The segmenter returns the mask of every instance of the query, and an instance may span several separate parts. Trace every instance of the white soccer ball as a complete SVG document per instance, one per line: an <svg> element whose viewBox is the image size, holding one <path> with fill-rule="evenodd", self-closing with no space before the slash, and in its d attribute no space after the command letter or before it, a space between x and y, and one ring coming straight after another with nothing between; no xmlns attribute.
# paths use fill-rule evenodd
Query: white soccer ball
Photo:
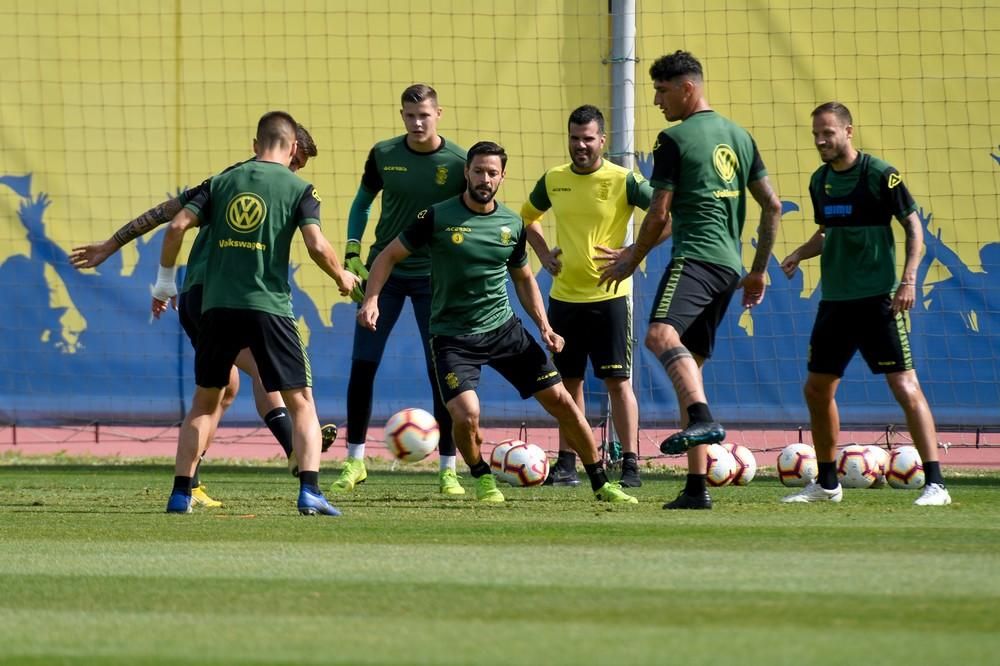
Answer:
<svg viewBox="0 0 1000 666"><path fill-rule="evenodd" d="M869 488L874 484L879 475L877 463L871 457L866 447L856 444L850 444L839 451L836 460L837 475L842 486L849 488Z"/></svg>
<svg viewBox="0 0 1000 666"><path fill-rule="evenodd" d="M919 489L925 486L925 474L920 456L916 448L912 446L903 446L892 450L886 475L889 485L898 489Z"/></svg>
<svg viewBox="0 0 1000 666"><path fill-rule="evenodd" d="M521 443L511 447L506 453L504 459L504 473L511 485L526 487L541 485L548 475L549 465L547 453L537 445Z"/></svg>
<svg viewBox="0 0 1000 666"><path fill-rule="evenodd" d="M787 446L779 453L777 460L777 473L782 484L789 487L802 487L815 480L818 474L818 468L815 451L811 446L801 443L795 443Z"/></svg>
<svg viewBox="0 0 1000 666"><path fill-rule="evenodd" d="M408 462L415 462L424 459L437 448L440 436L439 426L435 418L427 411L417 408L407 408L396 413L386 422L384 435L386 446L390 453L397 459Z"/></svg>
<svg viewBox="0 0 1000 666"><path fill-rule="evenodd" d="M733 443L727 443L722 446L732 454L736 463L736 471L733 479L731 483L734 485L746 485L750 483L756 475L757 467L757 462L751 450L745 446Z"/></svg>
<svg viewBox="0 0 1000 666"><path fill-rule="evenodd" d="M706 454L708 463L707 470L707 483L714 487L724 486L732 482L737 472L737 464L733 454L722 445L714 442L706 447Z"/></svg>
<svg viewBox="0 0 1000 666"><path fill-rule="evenodd" d="M872 488L880 488L886 485L886 474L888 467L890 455L888 451L880 446L876 445L868 445L866 448L871 458L875 462L876 468L877 476Z"/></svg>
<svg viewBox="0 0 1000 666"><path fill-rule="evenodd" d="M507 454L512 447L526 444L522 441L513 439L508 439L500 442L493 449L490 456L490 465L493 475L499 480L513 485L514 484L504 470L504 463Z"/></svg>

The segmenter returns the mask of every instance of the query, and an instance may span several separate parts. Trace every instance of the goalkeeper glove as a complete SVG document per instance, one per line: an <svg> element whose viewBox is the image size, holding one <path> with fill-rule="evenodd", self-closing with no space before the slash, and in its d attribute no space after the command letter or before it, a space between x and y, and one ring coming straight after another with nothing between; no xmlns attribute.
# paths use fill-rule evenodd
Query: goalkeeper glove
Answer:
<svg viewBox="0 0 1000 666"><path fill-rule="evenodd" d="M345 253L345 267L351 272L359 276L363 281L367 279L369 275L368 271L360 256L361 246L359 241L355 240L348 240ZM364 293L363 282L351 291L350 298L355 302L360 303L364 297Z"/></svg>
<svg viewBox="0 0 1000 666"><path fill-rule="evenodd" d="M165 303L178 294L175 282L176 266L169 267L159 266L158 271L156 284L151 286L151 293L153 298Z"/></svg>

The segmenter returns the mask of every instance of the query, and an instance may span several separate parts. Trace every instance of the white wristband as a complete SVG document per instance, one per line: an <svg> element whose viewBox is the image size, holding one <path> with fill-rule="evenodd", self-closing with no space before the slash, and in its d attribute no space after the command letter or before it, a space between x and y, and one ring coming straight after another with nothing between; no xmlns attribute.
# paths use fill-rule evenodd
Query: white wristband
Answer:
<svg viewBox="0 0 1000 666"><path fill-rule="evenodd" d="M151 287L151 293L152 297L162 302L166 302L172 297L177 296L177 291L175 283L175 278L177 269L176 266L167 267L161 266L158 269L156 284Z"/></svg>

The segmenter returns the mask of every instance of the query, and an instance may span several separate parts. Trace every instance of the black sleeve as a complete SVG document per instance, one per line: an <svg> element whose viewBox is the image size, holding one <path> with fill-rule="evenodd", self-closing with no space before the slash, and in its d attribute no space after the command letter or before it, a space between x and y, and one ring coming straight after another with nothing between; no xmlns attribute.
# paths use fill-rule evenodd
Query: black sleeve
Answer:
<svg viewBox="0 0 1000 666"><path fill-rule="evenodd" d="M361 183L366 189L373 193L377 193L383 189L383 183L374 154L374 147L369 152L365 163L364 172L362 176Z"/></svg>
<svg viewBox="0 0 1000 666"><path fill-rule="evenodd" d="M296 211L296 221L299 222L303 220L310 219L321 220L320 213L320 206L321 200L316 190L312 184L309 184L300 199Z"/></svg>
<svg viewBox="0 0 1000 666"><path fill-rule="evenodd" d="M434 228L434 208L428 208L417 213L414 219L406 229L398 236L405 247L412 252L429 244L431 240Z"/></svg>
<svg viewBox="0 0 1000 666"><path fill-rule="evenodd" d="M748 182L752 182L759 179L758 174L764 173L766 169L756 143L751 136L751 141L753 148L753 154L752 161L749 172L749 178Z"/></svg>
<svg viewBox="0 0 1000 666"><path fill-rule="evenodd" d="M674 185L679 181L681 164L679 145L665 132L661 132L654 147L653 152L654 165L650 180L655 188L662 188L666 184Z"/></svg>
<svg viewBox="0 0 1000 666"><path fill-rule="evenodd" d="M508 268L519 268L527 263L526 240L527 236L526 231L526 227L522 226L522 229L515 246L510 256L507 261Z"/></svg>
<svg viewBox="0 0 1000 666"><path fill-rule="evenodd" d="M915 209L916 205L915 201L899 174L898 170L890 166L882 173L880 182L881 198L895 217L902 219Z"/></svg>

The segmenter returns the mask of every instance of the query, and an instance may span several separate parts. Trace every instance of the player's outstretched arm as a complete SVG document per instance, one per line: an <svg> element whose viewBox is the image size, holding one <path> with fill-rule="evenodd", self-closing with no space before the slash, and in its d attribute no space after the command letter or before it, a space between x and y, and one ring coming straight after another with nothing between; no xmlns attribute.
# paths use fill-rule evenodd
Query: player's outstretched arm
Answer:
<svg viewBox="0 0 1000 666"><path fill-rule="evenodd" d="M562 350L564 343L563 338L554 332L547 318L543 299L529 264L520 267L509 269L519 301L527 313L537 325L542 339L549 351L556 353Z"/></svg>
<svg viewBox="0 0 1000 666"><path fill-rule="evenodd" d="M357 318L360 325L371 330L375 330L379 314L378 303L378 297L390 275L395 265L412 254L397 236L377 256L370 271L365 291L365 295L357 314Z"/></svg>
<svg viewBox="0 0 1000 666"><path fill-rule="evenodd" d="M361 283L360 277L344 269L331 245L323 234L318 224L307 224L300 228L301 232L311 259L329 276L334 279L342 296L346 296Z"/></svg>
<svg viewBox="0 0 1000 666"><path fill-rule="evenodd" d="M801 261L821 255L825 236L824 227L820 226L816 232L804 243L793 251L781 261L781 269L790 280L794 275Z"/></svg>
<svg viewBox="0 0 1000 666"><path fill-rule="evenodd" d="M198 225L198 217L191 211L183 208L173 218L164 235L156 283L151 286L151 312L153 317L158 319L167 308L168 304L176 310L176 298L177 294L176 281L177 260L183 241L185 233Z"/></svg>
<svg viewBox="0 0 1000 666"><path fill-rule="evenodd" d="M71 264L78 269L95 268L126 244L161 225L171 221L183 208L179 198L173 198L157 205L124 225L111 237L107 240L73 248L70 257Z"/></svg>

